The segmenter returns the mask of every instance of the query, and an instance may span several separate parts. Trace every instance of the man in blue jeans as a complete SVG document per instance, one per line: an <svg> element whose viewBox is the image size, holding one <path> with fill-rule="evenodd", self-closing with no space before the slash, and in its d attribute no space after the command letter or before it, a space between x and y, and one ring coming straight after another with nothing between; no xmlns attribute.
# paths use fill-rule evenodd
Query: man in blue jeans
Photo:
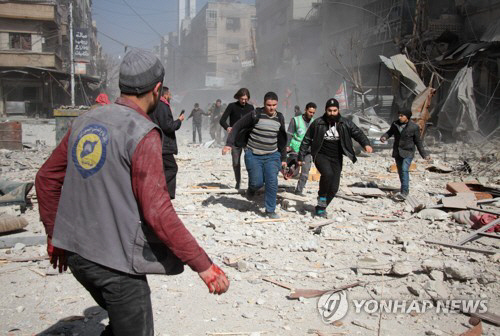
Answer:
<svg viewBox="0 0 500 336"><path fill-rule="evenodd" d="M400 193L396 194L395 199L401 201L405 200L409 193L409 169L415 153L415 148L416 146L420 154L425 159L429 161L430 157L425 150L420 135L420 129L418 125L411 121L412 114L411 110L404 110L399 113L399 119L393 122L390 128L379 140L383 143L389 138L394 135L395 139L393 147L393 151L392 155L395 159L398 172L401 183L401 189Z"/></svg>
<svg viewBox="0 0 500 336"><path fill-rule="evenodd" d="M286 166L286 153L287 135L285 125L284 116L276 110L278 102L278 98L275 92L268 92L264 97L264 106L244 115L232 128L227 140L226 145L223 149L223 155L228 154L233 146L245 148L245 162L249 179L249 183L247 191L247 195L250 199L254 196L256 191L265 185L265 200L266 216L273 219L279 218L275 211L276 207L276 199L278 187L278 175L281 168Z"/></svg>

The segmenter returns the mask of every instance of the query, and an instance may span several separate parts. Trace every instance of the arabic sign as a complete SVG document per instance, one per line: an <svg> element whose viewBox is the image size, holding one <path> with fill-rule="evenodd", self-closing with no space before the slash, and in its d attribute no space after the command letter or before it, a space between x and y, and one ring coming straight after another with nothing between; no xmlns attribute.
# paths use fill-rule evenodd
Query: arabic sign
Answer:
<svg viewBox="0 0 500 336"><path fill-rule="evenodd" d="M84 28L76 28L74 32L74 56L75 60L84 61L90 62L90 41L88 33L88 29Z"/></svg>

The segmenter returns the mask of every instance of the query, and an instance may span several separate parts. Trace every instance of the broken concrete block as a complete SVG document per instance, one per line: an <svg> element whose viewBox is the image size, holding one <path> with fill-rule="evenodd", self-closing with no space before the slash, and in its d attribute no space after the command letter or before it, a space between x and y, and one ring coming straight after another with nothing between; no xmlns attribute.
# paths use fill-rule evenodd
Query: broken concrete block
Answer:
<svg viewBox="0 0 500 336"><path fill-rule="evenodd" d="M411 263L407 262L408 261L405 261L401 262L397 262L392 266L392 270L391 273L400 276L404 276L409 274L413 271Z"/></svg>
<svg viewBox="0 0 500 336"><path fill-rule="evenodd" d="M424 260L421 266L425 271L430 272L434 270L443 270L444 266L444 262L442 260L434 259L427 259L425 260Z"/></svg>
<svg viewBox="0 0 500 336"><path fill-rule="evenodd" d="M439 281L443 281L444 279L444 273L441 271L434 269L436 270L432 270L429 274L429 277L433 280Z"/></svg>
<svg viewBox="0 0 500 336"><path fill-rule="evenodd" d="M419 218L429 220L445 220L448 218L448 214L445 212L441 210L437 209L424 209L418 213L417 216Z"/></svg>
<svg viewBox="0 0 500 336"><path fill-rule="evenodd" d="M451 261L449 261L444 263L444 271L447 277L450 278L462 281L468 280L474 278L475 278L475 273L473 269L462 263Z"/></svg>

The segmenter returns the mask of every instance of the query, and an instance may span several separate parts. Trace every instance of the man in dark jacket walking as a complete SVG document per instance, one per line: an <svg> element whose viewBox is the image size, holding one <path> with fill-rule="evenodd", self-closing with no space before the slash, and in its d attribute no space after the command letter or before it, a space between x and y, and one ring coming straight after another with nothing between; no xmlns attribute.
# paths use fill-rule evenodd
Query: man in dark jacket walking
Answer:
<svg viewBox="0 0 500 336"><path fill-rule="evenodd" d="M250 96L250 91L246 88L240 88L233 97L238 101L229 104L226 109L220 120L220 124L227 132L229 137L233 127L236 123L239 120L245 115L254 110L254 106L248 103ZM242 147L233 147L231 151L232 156L232 160L233 170L235 175L236 183L235 188L238 189L240 188L241 176L241 159ZM229 125L227 121L229 117Z"/></svg>
<svg viewBox="0 0 500 336"><path fill-rule="evenodd" d="M193 143L196 143L196 132L198 132L198 134L199 142L202 143L202 116L205 115L209 115L206 113L200 108L198 103L194 103L194 108L188 118L188 119L193 118L192 130L193 138Z"/></svg>
<svg viewBox="0 0 500 336"><path fill-rule="evenodd" d="M421 140L419 126L411 121L412 114L411 110L405 110L401 112L400 111L398 120L393 122L390 128L379 140L383 143L393 135L395 138L392 155L395 160L401 184L401 192L395 195L396 200L403 201L409 194L409 169L415 153L415 148L416 146L422 158L429 160L430 158L425 149Z"/></svg>
<svg viewBox="0 0 500 336"><path fill-rule="evenodd" d="M367 153L372 153L373 150L367 137L353 122L341 116L339 109L339 103L336 99L332 98L326 102L324 115L313 122L309 127L301 144L298 157L299 165L303 164L305 156L310 152L316 167L321 175L318 194L318 203L316 207L316 215L320 217L327 217L326 209L333 199L339 188L344 155L348 157L353 163L357 161L352 143L352 138L358 142Z"/></svg>
<svg viewBox="0 0 500 336"><path fill-rule="evenodd" d="M175 131L179 129L185 117L182 111L177 120L174 120L170 106L170 100L171 94L169 88L163 85L163 94L155 110L149 115L154 123L160 127L163 133L162 156L165 175L168 191L171 199L175 199L176 181L176 175L178 171L178 167L174 155L178 154Z"/></svg>
<svg viewBox="0 0 500 336"><path fill-rule="evenodd" d="M264 108L258 108L254 111L243 116L234 126L228 137L226 145L223 149L223 155L226 154L235 147L240 148L245 147L245 162L249 178L247 195L250 199L254 196L256 191L265 185L265 202L266 214L269 218L276 219L280 217L275 213L278 184L278 175L281 167L286 167L286 151L287 135L285 125L284 116L276 110L278 102L278 96L273 92L268 92L264 97Z"/></svg>

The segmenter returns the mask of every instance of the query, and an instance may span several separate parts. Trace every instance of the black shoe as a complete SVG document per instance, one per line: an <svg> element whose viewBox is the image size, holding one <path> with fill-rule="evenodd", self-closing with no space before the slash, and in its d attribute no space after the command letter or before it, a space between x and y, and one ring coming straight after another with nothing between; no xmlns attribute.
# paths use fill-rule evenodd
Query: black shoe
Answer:
<svg viewBox="0 0 500 336"><path fill-rule="evenodd" d="M247 189L246 194L247 199L253 199L255 196L256 192L250 189Z"/></svg>
<svg viewBox="0 0 500 336"><path fill-rule="evenodd" d="M240 182L237 182L235 186L235 189L239 190L240 188Z"/></svg>

